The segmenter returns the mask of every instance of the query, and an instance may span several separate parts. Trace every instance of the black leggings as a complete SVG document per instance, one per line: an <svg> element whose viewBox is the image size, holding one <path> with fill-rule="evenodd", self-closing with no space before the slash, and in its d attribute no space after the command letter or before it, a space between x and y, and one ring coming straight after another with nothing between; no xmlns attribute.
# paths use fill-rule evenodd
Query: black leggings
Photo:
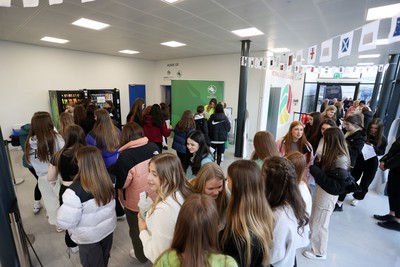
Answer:
<svg viewBox="0 0 400 267"><path fill-rule="evenodd" d="M36 201L40 201L42 197L41 193L38 187L38 183L37 182L34 190L34 200ZM28 170L33 174L36 179L37 181L38 179L38 175L36 173L35 169L33 167L29 167Z"/></svg>

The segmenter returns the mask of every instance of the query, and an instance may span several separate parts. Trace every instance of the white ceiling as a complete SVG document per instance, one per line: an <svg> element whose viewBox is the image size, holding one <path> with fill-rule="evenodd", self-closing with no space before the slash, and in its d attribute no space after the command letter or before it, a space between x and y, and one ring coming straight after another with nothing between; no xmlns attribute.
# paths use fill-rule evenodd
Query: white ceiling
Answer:
<svg viewBox="0 0 400 267"><path fill-rule="evenodd" d="M388 53L400 53L400 43L381 46L362 54L378 53L382 56L377 59L358 59L358 43L361 33L360 27L367 23L365 20L368 8L397 3L399 0L184 0L173 5L157 0L99 0L83 4L78 0L65 0L62 4L49 6L47 0L40 0L38 8L23 8L22 0L12 0L12 7L0 7L0 39L2 40L119 56L126 56L117 52L126 49L139 51L141 53L125 57L152 60L162 60L230 53L240 53L241 38L231 33L232 30L255 27L262 31L265 35L247 38L251 40L250 53L280 47L286 47L294 51L301 49L305 51L311 46L316 44L320 47L321 42L334 37L332 62L322 65L339 65L350 66L362 62L386 63ZM357 29L351 56L337 60L338 35ZM112 26L101 31L95 31L71 25L72 22L82 17L103 22ZM390 28L391 19L381 20L378 38L387 38ZM65 45L47 43L39 40L46 35L71 40ZM172 49L159 43L172 40L182 42L187 46Z"/></svg>

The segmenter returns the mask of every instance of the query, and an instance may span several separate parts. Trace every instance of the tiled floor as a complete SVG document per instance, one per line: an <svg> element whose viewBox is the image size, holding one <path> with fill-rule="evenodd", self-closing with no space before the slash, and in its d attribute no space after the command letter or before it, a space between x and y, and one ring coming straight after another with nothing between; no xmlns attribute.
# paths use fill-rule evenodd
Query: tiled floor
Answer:
<svg viewBox="0 0 400 267"><path fill-rule="evenodd" d="M331 218L330 235L327 261L314 261L304 258L299 250L297 257L298 266L317 267L331 267L335 266L350 267L378 266L383 267L400 267L400 232L390 231L377 226L376 221L372 218L372 214L385 214L388 210L387 197L371 191L364 201L360 202L356 208L349 205L350 195L346 200L343 212L333 214ZM56 232L54 227L48 224L43 210L37 215L33 215L32 211L33 203L33 189L36 181L29 171L22 166L21 161L22 152L11 147L11 156L16 177L26 179L23 183L15 186L24 227L26 232L35 236L35 241L33 246L37 253L43 266L58 267L79 266L79 254L72 254L69 258L64 243L64 234ZM119 221L114 234L114 240L109 267L120 266L143 266L133 260L128 256L131 245L126 221ZM236 160L233 156L234 147L230 146L225 155L225 160L221 165L225 172L230 163ZM33 253L30 255L34 266L40 266ZM168 152L174 152L170 148ZM152 266L149 262L146 266Z"/></svg>

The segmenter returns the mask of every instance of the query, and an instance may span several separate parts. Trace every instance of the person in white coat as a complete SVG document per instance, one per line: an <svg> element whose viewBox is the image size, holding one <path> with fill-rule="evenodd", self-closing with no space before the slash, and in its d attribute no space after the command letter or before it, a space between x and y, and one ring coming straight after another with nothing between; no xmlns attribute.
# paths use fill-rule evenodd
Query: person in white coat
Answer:
<svg viewBox="0 0 400 267"><path fill-rule="evenodd" d="M63 203L58 211L57 218L57 227L68 230L71 235L71 239L78 244L81 264L85 267L104 267L108 265L112 243L114 230L116 226L115 199L115 189L106 168L99 149L92 146L79 148L76 157L79 170L72 184L64 193L62 197Z"/></svg>

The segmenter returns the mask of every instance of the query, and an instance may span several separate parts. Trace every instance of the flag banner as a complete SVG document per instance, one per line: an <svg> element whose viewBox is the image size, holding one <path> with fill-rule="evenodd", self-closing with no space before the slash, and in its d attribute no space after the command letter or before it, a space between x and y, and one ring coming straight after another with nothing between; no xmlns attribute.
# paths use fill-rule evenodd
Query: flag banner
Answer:
<svg viewBox="0 0 400 267"><path fill-rule="evenodd" d="M249 59L249 64L247 65L251 68L255 67L254 66L254 58L252 57L247 58Z"/></svg>
<svg viewBox="0 0 400 267"><path fill-rule="evenodd" d="M23 0L23 3L24 7L37 7L39 4L39 0Z"/></svg>
<svg viewBox="0 0 400 267"><path fill-rule="evenodd" d="M303 57L303 50L299 50L297 51L296 52L296 64L301 65L302 65Z"/></svg>
<svg viewBox="0 0 400 267"><path fill-rule="evenodd" d="M49 0L49 5L59 4L63 3L63 0Z"/></svg>
<svg viewBox="0 0 400 267"><path fill-rule="evenodd" d="M383 72L384 68L384 65L382 64L378 66L378 70L379 72Z"/></svg>
<svg viewBox="0 0 400 267"><path fill-rule="evenodd" d="M388 38L388 43L391 43L400 41L400 14L396 14L392 19L391 25L391 29Z"/></svg>
<svg viewBox="0 0 400 267"><path fill-rule="evenodd" d="M332 39L325 41L321 43L321 49L320 62L330 62L332 59Z"/></svg>
<svg viewBox="0 0 400 267"><path fill-rule="evenodd" d="M247 57L243 56L241 58L241 66L245 66L246 58Z"/></svg>
<svg viewBox="0 0 400 267"><path fill-rule="evenodd" d="M316 59L317 45L315 45L313 46L308 49L307 64L314 64L316 62L315 57Z"/></svg>
<svg viewBox="0 0 400 267"><path fill-rule="evenodd" d="M339 73L344 73L345 68L342 66L340 66L338 70Z"/></svg>
<svg viewBox="0 0 400 267"><path fill-rule="evenodd" d="M341 35L340 40L339 47L338 58L342 58L342 57L350 55L351 53L352 46L353 40L354 31L352 31Z"/></svg>
<svg viewBox="0 0 400 267"><path fill-rule="evenodd" d="M289 67L293 65L293 56L294 58L293 53L291 53L290 55L289 53L288 60L288 65L287 63L288 67Z"/></svg>
<svg viewBox="0 0 400 267"><path fill-rule="evenodd" d="M312 72L313 73L315 69L314 70L314 66L311 66L310 68L310 72Z"/></svg>
<svg viewBox="0 0 400 267"><path fill-rule="evenodd" d="M377 48L376 47L376 42L379 28L380 20L379 20L372 22L363 26L362 29L360 41L358 51L360 52L369 50Z"/></svg>
<svg viewBox="0 0 400 267"><path fill-rule="evenodd" d="M11 0L0 0L0 6L6 7L10 7L11 5Z"/></svg>

